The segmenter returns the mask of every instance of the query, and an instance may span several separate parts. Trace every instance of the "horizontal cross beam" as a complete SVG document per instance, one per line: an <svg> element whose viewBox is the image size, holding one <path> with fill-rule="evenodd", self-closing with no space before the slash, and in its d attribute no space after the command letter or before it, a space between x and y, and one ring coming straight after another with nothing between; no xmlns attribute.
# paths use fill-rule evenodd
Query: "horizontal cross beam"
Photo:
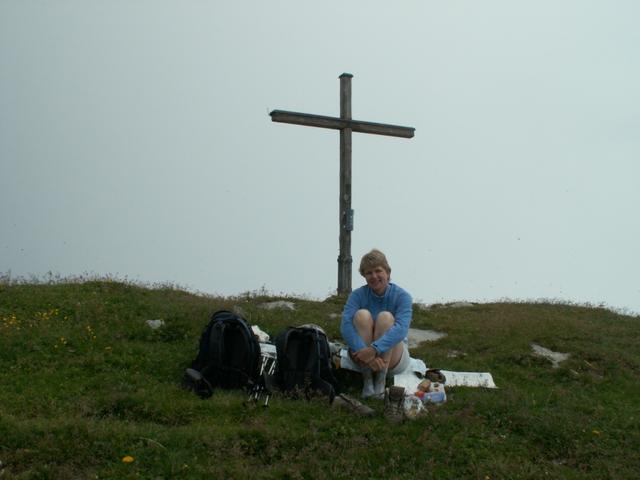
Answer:
<svg viewBox="0 0 640 480"><path fill-rule="evenodd" d="M272 121L276 122L287 123L331 129L336 129L340 130L348 128L355 132L374 134L407 138L412 138L415 132L415 128L394 125L344 119L333 117L280 110L273 110L270 114Z"/></svg>

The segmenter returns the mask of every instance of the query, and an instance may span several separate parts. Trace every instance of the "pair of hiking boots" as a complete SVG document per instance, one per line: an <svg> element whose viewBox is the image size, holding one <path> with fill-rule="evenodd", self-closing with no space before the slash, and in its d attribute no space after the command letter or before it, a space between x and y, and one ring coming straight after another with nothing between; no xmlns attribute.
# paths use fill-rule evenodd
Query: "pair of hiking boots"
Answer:
<svg viewBox="0 0 640 480"><path fill-rule="evenodd" d="M400 423L406 419L414 419L425 414L426 412L422 405L422 401L418 398L414 396L405 397L405 387L396 386L392 386L385 389L384 400L384 416L390 421L394 423ZM332 406L348 410L359 415L370 417L375 415L375 410L355 399L345 394L340 394L335 397ZM430 369L425 372L424 377L431 382L438 383L446 383L446 376L438 369Z"/></svg>

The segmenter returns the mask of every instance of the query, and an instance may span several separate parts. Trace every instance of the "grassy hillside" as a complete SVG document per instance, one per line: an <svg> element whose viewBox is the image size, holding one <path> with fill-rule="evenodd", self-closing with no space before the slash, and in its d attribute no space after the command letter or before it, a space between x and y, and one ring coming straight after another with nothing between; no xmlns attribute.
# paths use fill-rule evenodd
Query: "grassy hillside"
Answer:
<svg viewBox="0 0 640 480"><path fill-rule="evenodd" d="M197 296L172 288L147 288L119 282L93 281L43 285L0 285L0 478L480 478L637 478L640 470L640 319L600 309L552 304L485 304L464 308L416 308L412 326L447 332L448 336L411 352L431 366L450 370L491 372L499 389L450 388L446 405L431 408L424 418L394 426L381 416L367 420L329 408L324 401L292 400L276 395L267 410L245 405L242 392L218 392L204 402L178 386L183 370L195 356L198 337L213 310L240 307L248 319L272 335L285 326L312 322L324 326L331 338L338 338L340 297L318 302L294 299L297 311L265 310L258 305L272 299L254 295L229 299ZM557 368L531 352L531 342L572 355ZM152 331L144 321L164 318L166 326ZM357 394L358 386L343 375L347 388ZM381 413L381 401L368 403Z"/></svg>

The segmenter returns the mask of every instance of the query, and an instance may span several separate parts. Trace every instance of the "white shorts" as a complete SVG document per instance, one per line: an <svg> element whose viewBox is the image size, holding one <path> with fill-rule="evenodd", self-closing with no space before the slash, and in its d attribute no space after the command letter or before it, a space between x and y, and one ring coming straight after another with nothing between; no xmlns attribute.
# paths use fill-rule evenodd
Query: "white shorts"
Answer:
<svg viewBox="0 0 640 480"><path fill-rule="evenodd" d="M407 343L403 342L402 341L403 349L402 355L397 365L392 369L388 370L387 375L388 379L394 376L402 373L409 369L411 362L410 354L409 352ZM342 354L341 367L361 373L362 369L355 361L353 361L348 353L348 350L344 349Z"/></svg>
<svg viewBox="0 0 640 480"><path fill-rule="evenodd" d="M401 357L398 363L394 368L389 370L387 376L389 377L400 374L404 372L409 368L410 364L410 355L407 343L402 342L403 348L403 352Z"/></svg>

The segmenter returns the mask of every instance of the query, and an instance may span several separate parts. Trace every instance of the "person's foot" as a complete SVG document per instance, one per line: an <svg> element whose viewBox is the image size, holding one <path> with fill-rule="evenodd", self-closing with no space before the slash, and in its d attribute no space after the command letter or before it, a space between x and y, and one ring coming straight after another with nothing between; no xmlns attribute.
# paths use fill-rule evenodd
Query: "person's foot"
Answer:
<svg viewBox="0 0 640 480"><path fill-rule="evenodd" d="M392 386L385 390L385 397L384 416L390 421L396 423L401 423L404 418L404 397L405 391L404 387L396 386Z"/></svg>
<svg viewBox="0 0 640 480"><path fill-rule="evenodd" d="M368 398L373 397L376 395L373 383L372 381L367 382L365 381L362 391L362 398Z"/></svg>
<svg viewBox="0 0 640 480"><path fill-rule="evenodd" d="M371 370L366 370L362 372L363 379L363 383L362 398L367 398L375 396L375 390L373 380L373 375Z"/></svg>
<svg viewBox="0 0 640 480"><path fill-rule="evenodd" d="M340 394L333 398L332 406L343 409L351 411L359 415L365 416L369 417L375 415L375 411L371 408L355 399L345 394Z"/></svg>

